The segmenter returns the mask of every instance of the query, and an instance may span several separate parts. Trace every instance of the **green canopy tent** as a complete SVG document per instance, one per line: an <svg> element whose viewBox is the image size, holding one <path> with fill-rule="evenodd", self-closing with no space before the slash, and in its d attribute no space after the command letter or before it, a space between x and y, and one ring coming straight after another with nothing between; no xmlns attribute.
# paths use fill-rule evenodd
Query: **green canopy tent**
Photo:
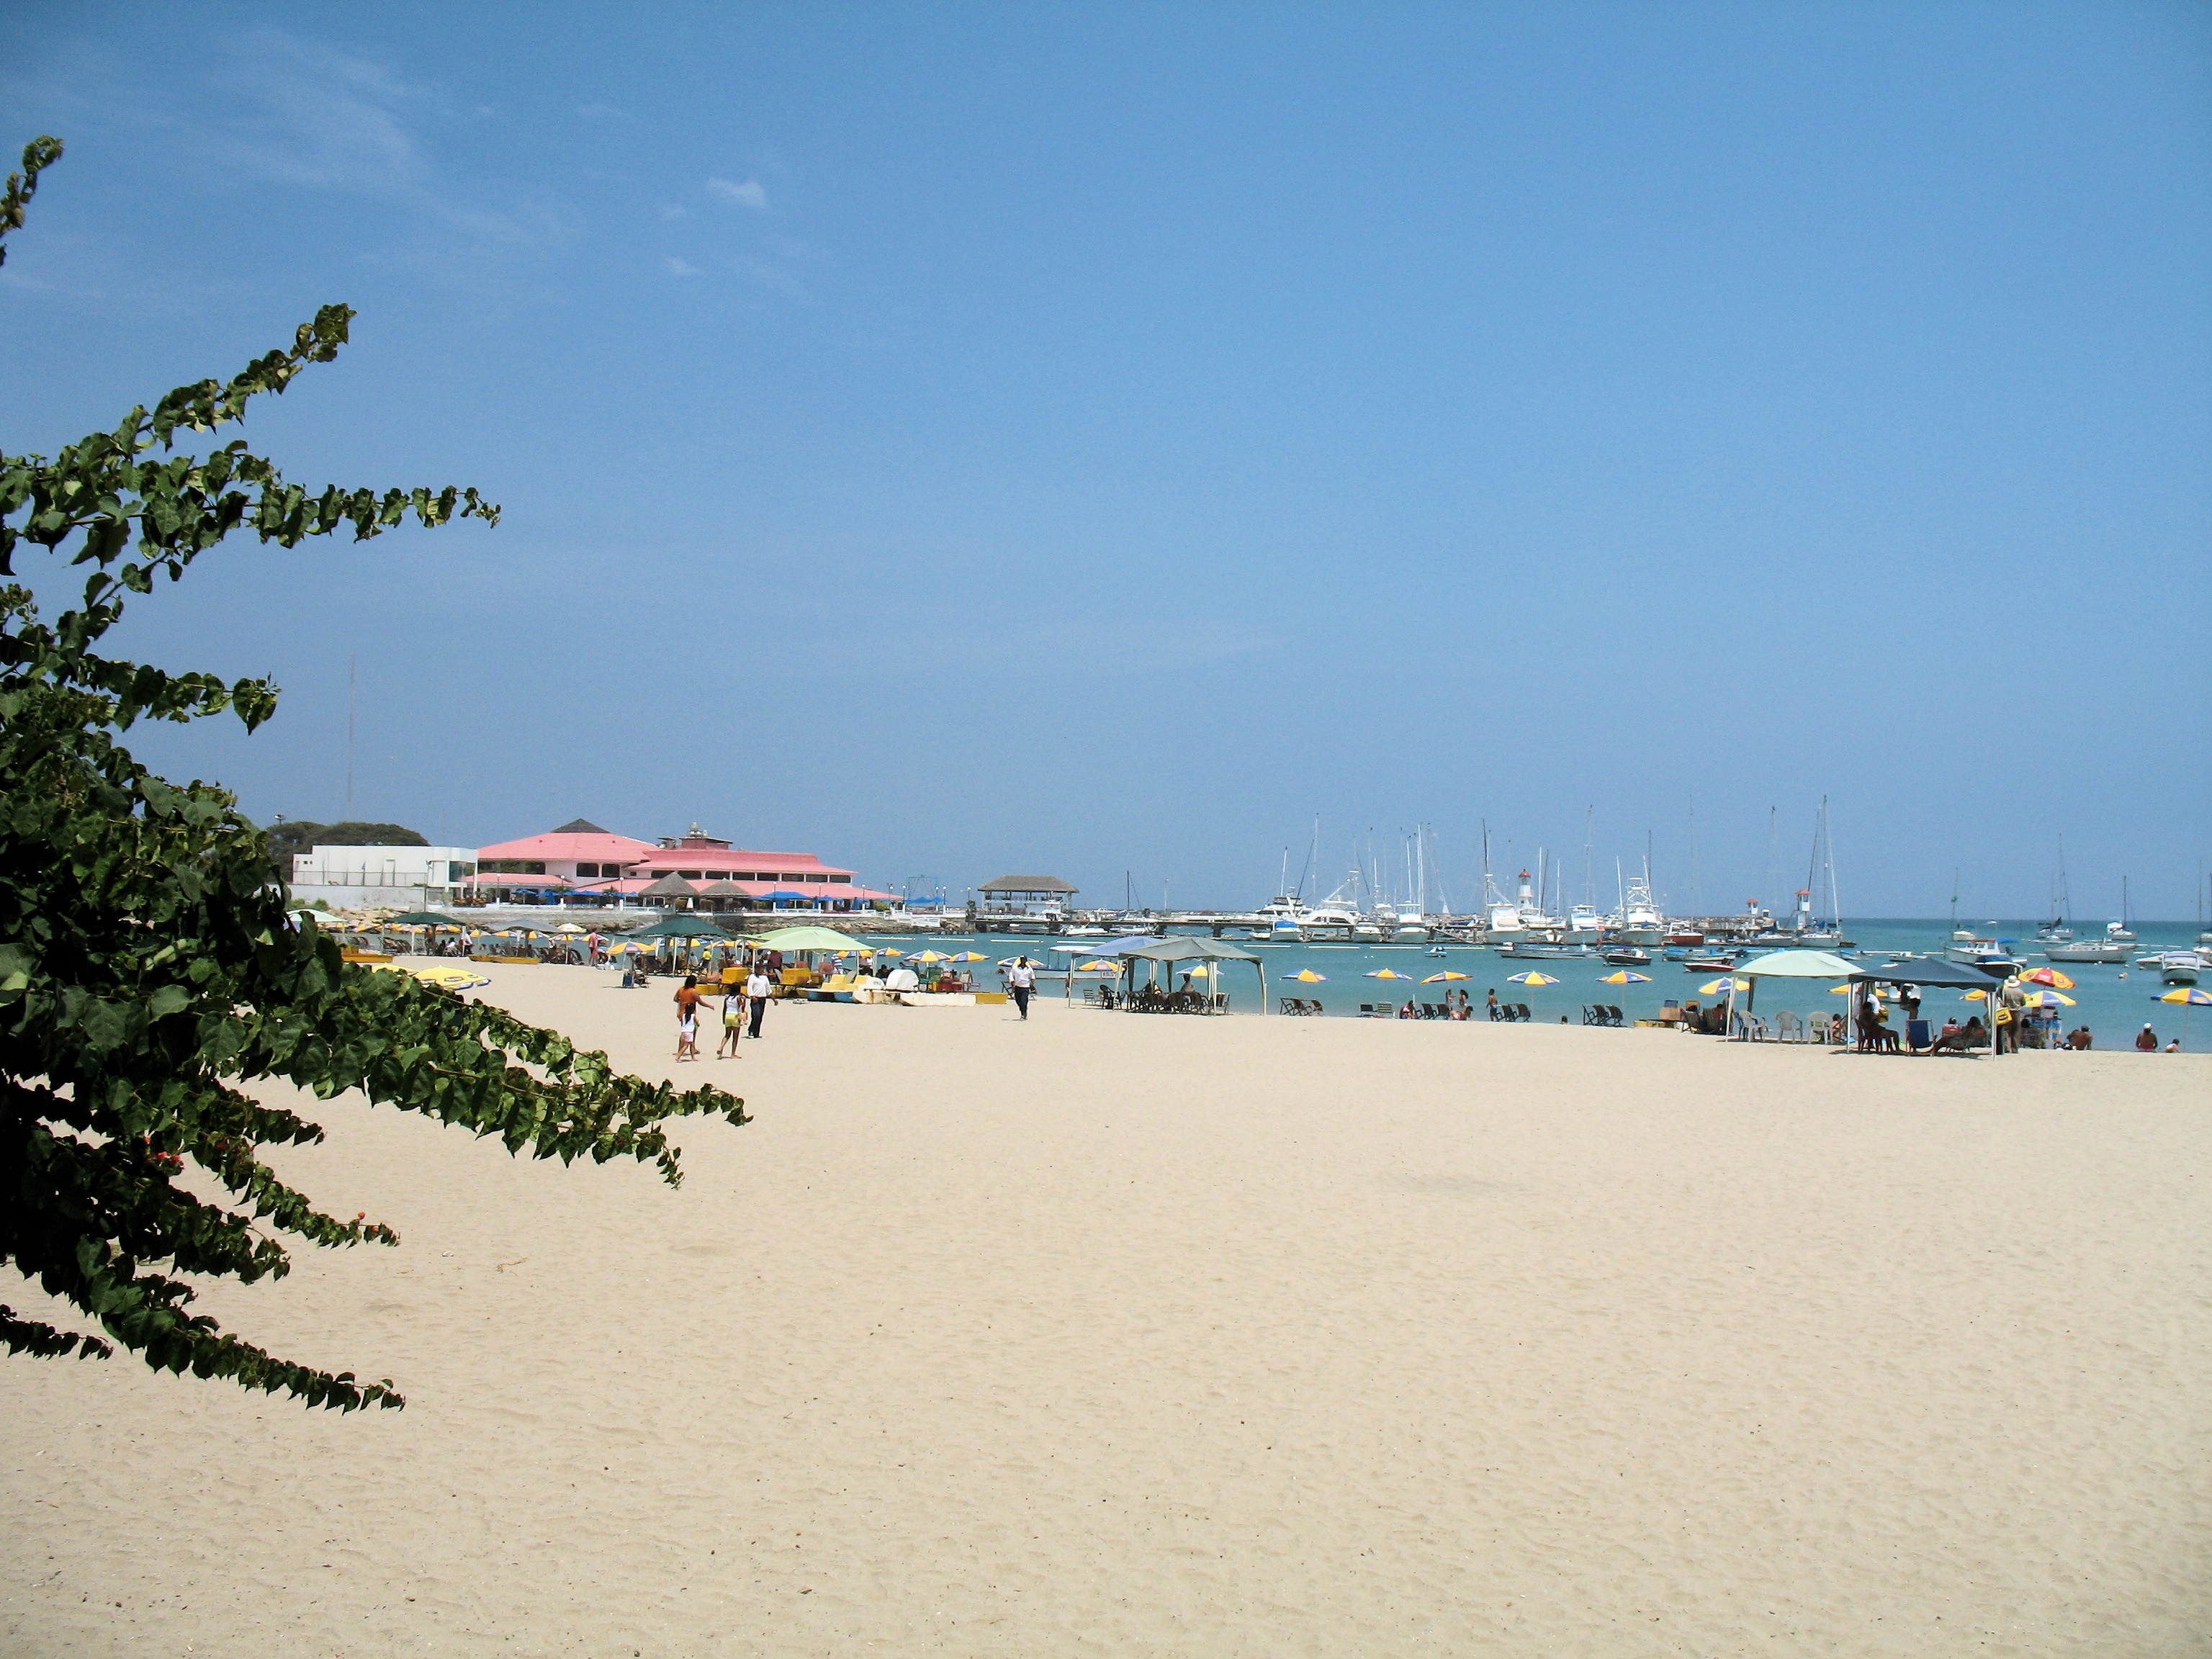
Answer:
<svg viewBox="0 0 2212 1659"><path fill-rule="evenodd" d="M1109 951L1126 963L1125 1006L1133 1006L1136 966L1139 961L1169 965L1190 959L1213 962L1234 960L1250 962L1260 977L1259 1008L1263 1016L1267 1011L1267 992L1262 960L1255 952L1235 945L1207 937L1170 935L1151 943Z"/></svg>
<svg viewBox="0 0 2212 1659"><path fill-rule="evenodd" d="M819 926L800 926L774 931L760 937L757 942L760 947L787 952L812 951L865 951L869 948L860 940L830 928Z"/></svg>
<svg viewBox="0 0 2212 1659"><path fill-rule="evenodd" d="M679 914L629 933L623 937L633 939L703 939L712 941L728 941L735 937L711 921L690 914Z"/></svg>
<svg viewBox="0 0 2212 1659"><path fill-rule="evenodd" d="M1858 971L1856 965L1832 953L1812 949L1792 949L1773 951L1740 964L1729 971L1732 977L1728 996L1728 1028L1733 1032L1735 1027L1735 983L1747 980L1751 982L1743 1005L1748 1009L1754 1006L1759 978L1836 981L1847 980Z"/></svg>

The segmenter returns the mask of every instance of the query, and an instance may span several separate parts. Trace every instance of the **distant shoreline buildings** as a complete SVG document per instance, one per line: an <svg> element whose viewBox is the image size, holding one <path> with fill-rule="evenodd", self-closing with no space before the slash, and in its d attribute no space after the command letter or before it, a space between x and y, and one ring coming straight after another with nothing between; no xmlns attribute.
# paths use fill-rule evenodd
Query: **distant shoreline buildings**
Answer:
<svg viewBox="0 0 2212 1659"><path fill-rule="evenodd" d="M815 854L743 849L708 834L695 822L685 834L651 842L617 834L580 817L552 830L478 848L318 846L294 859L293 892L304 901L320 900L343 907L483 902L581 902L664 908L696 905L721 909L896 909L904 907L904 896L859 884L854 871L828 865Z"/></svg>

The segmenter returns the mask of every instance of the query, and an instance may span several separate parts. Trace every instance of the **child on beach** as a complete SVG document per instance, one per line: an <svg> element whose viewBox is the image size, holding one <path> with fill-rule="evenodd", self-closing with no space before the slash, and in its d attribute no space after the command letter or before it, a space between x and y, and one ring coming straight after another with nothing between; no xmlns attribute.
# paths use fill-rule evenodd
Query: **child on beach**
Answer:
<svg viewBox="0 0 2212 1659"><path fill-rule="evenodd" d="M746 1001L741 981L730 977L730 970L725 969L724 993L720 1015L723 1034L721 1044L718 1046L717 1057L738 1057L738 1043L743 1032L746 1014Z"/></svg>
<svg viewBox="0 0 2212 1659"><path fill-rule="evenodd" d="M700 996L695 975L687 975L674 998L679 1018L678 1060L699 1059L696 1045L697 1014Z"/></svg>

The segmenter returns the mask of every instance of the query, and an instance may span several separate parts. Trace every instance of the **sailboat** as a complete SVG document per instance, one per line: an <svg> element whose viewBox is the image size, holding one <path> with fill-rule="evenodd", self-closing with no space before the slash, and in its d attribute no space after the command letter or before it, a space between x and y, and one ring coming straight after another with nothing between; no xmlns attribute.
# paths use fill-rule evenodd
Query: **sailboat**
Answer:
<svg viewBox="0 0 2212 1659"><path fill-rule="evenodd" d="M1585 876L1582 902L1573 906L1569 914L1567 929L1570 940L1583 944L1594 944L1601 939L1605 926L1605 917L1595 903L1591 864L1592 852L1591 828L1594 818L1594 805L1586 811L1585 849Z"/></svg>
<svg viewBox="0 0 2212 1659"><path fill-rule="evenodd" d="M2106 930L2106 942L2130 945L2137 942L2137 935L2130 929L2129 922L2128 877L2124 876L2122 915L2119 920L2108 924Z"/></svg>
<svg viewBox="0 0 2212 1659"><path fill-rule="evenodd" d="M1847 947L1850 942L1843 938L1839 902L1834 871L1828 801L1824 795L1818 815L1811 872L1807 890L1800 890L1798 944L1810 947ZM1819 908L1825 898L1829 914L1824 919L1819 915Z"/></svg>
<svg viewBox="0 0 2212 1659"><path fill-rule="evenodd" d="M1482 828L1482 877L1484 890L1484 927L1486 938L1494 940L1510 940L1520 938L1527 931L1520 908L1506 900L1498 888L1490 865L1490 845L1486 820Z"/></svg>
<svg viewBox="0 0 2212 1659"><path fill-rule="evenodd" d="M2064 945L2073 941L2075 935L2071 926L2070 896L2066 878L2062 835L2058 839L2058 870L2053 884L2051 896L2052 920L2039 927L2034 938L2041 945Z"/></svg>

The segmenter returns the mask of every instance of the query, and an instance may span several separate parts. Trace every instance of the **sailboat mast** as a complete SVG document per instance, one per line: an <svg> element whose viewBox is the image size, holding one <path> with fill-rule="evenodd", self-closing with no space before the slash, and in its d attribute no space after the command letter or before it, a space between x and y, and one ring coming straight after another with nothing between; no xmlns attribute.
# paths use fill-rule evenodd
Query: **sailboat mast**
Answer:
<svg viewBox="0 0 2212 1659"><path fill-rule="evenodd" d="M1822 801L1822 817L1831 913L1829 919L1840 940L1843 925L1842 908L1834 866L1832 823L1829 812L1828 799L1824 795Z"/></svg>
<svg viewBox="0 0 2212 1659"><path fill-rule="evenodd" d="M1704 914L1702 890L1701 869L1698 859L1695 823L1694 791L1688 797L1689 857L1692 878L1692 897L1694 912L1701 917Z"/></svg>
<svg viewBox="0 0 2212 1659"><path fill-rule="evenodd" d="M1586 808L1585 847L1585 875L1583 902L1586 908L1595 909L1595 892L1592 862L1592 829L1594 822L1594 804Z"/></svg>

